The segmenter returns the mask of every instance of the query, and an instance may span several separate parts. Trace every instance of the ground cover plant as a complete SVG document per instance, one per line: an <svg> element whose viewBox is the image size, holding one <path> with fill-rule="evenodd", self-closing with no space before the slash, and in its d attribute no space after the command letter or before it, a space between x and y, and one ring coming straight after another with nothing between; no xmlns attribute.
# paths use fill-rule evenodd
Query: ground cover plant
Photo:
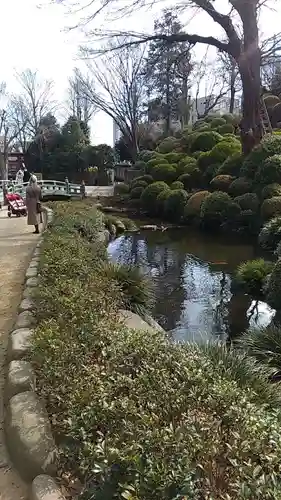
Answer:
<svg viewBox="0 0 281 500"><path fill-rule="evenodd" d="M118 316L118 310L122 305L122 291L118 282L111 273L103 273L106 262L106 248L100 233L104 226L103 216L88 204L70 203L54 205L54 218L52 226L45 235L40 266L40 286L37 298L38 324L33 341L32 362L36 370L38 381L38 391L45 400L60 451L59 458L62 469L77 477L81 484L80 499L174 500L183 498L196 500L279 499L281 494L281 412L279 386L269 384L270 369L261 367L241 352L218 345L212 346L184 345L173 344L160 332L140 332L127 329Z"/></svg>

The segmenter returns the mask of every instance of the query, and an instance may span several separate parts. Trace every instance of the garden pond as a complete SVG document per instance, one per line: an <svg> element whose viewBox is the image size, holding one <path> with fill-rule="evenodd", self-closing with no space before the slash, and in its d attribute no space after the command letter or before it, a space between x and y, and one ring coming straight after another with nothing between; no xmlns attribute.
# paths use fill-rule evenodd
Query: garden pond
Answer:
<svg viewBox="0 0 281 500"><path fill-rule="evenodd" d="M143 273L152 279L154 292L154 304L151 310L151 316L177 341L195 340L199 342L217 338L223 340L236 337L250 327L268 326L274 317L275 311L262 301L255 301L233 286L234 273L240 263L261 256L261 250L252 245L234 242L226 236L220 237L186 229L181 230L155 231L143 231L125 234L110 242L108 249L109 258L114 262L139 266Z"/></svg>

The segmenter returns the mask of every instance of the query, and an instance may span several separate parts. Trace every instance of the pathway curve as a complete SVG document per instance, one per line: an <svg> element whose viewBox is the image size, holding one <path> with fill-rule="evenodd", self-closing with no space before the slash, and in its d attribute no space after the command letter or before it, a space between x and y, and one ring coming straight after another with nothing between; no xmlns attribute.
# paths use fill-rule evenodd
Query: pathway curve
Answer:
<svg viewBox="0 0 281 500"><path fill-rule="evenodd" d="M25 274L35 246L38 240L37 235L32 234L33 227L27 226L26 217L8 219L6 208L0 211L0 274L1 295L0 308L0 500L26 500L27 496L27 487L21 480L11 465L5 445L4 426L3 422L4 416L3 391L4 385L6 354L8 336L13 326L22 294Z"/></svg>

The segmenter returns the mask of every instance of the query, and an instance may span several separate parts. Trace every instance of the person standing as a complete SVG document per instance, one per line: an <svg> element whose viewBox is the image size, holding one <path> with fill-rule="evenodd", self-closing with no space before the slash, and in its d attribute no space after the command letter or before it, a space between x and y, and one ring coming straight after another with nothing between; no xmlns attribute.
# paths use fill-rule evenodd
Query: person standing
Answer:
<svg viewBox="0 0 281 500"><path fill-rule="evenodd" d="M30 179L29 184L26 189L26 198L27 216L28 214L27 221L27 225L34 225L35 229L34 234L39 234L39 224L41 220L41 202L42 196L40 187L37 183L37 179L35 175L31 175Z"/></svg>
<svg viewBox="0 0 281 500"><path fill-rule="evenodd" d="M21 184L23 183L24 173L22 168L21 166L17 172L15 180L16 184Z"/></svg>
<svg viewBox="0 0 281 500"><path fill-rule="evenodd" d="M22 164L23 170L23 182L26 183L30 181L31 174L30 173L27 169L24 163Z"/></svg>

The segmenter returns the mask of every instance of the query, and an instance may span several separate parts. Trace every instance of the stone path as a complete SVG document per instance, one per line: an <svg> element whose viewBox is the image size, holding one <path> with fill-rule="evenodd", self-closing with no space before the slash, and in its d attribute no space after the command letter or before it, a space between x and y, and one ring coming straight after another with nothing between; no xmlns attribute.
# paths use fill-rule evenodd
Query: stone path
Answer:
<svg viewBox="0 0 281 500"><path fill-rule="evenodd" d="M1 289L0 314L0 500L26 500L27 496L27 488L13 469L10 463L5 444L4 428L3 424L4 414L3 392L5 372L6 352L8 336L12 328L20 301L23 287L25 272L28 266L33 251L38 239L37 235L32 234L33 227L27 225L26 217L8 219L6 210L4 207L0 212L0 271L1 275L0 279Z"/></svg>
<svg viewBox="0 0 281 500"><path fill-rule="evenodd" d="M86 192L87 196L94 197L108 197L113 196L114 192L114 186L86 186Z"/></svg>

